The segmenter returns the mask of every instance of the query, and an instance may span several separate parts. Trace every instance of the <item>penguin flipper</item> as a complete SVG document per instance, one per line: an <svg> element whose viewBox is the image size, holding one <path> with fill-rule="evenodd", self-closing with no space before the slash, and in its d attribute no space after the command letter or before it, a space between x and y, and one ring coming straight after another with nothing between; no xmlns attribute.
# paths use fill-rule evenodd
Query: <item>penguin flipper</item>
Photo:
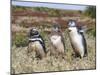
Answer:
<svg viewBox="0 0 100 75"><path fill-rule="evenodd" d="M87 56L88 54L87 49L87 45L86 40L83 34L82 35L82 41L84 48L85 51L84 54L85 52L84 56Z"/></svg>
<svg viewBox="0 0 100 75"><path fill-rule="evenodd" d="M87 45L86 40L83 33L84 32L82 28L80 28L79 27L78 32L82 37L82 43L84 47L84 56L87 56L88 54L87 49Z"/></svg>
<svg viewBox="0 0 100 75"><path fill-rule="evenodd" d="M45 45L45 42L41 35L39 37L43 40L40 42L42 45L45 53L47 53Z"/></svg>
<svg viewBox="0 0 100 75"><path fill-rule="evenodd" d="M63 43L64 49L65 51L65 45L64 38L61 32L59 34L61 37L61 42Z"/></svg>

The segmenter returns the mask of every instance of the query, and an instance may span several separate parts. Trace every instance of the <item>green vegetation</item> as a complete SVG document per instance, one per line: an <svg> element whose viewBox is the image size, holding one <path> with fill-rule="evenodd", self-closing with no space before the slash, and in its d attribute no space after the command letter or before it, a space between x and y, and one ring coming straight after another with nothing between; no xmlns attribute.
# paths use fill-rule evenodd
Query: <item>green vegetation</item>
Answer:
<svg viewBox="0 0 100 75"><path fill-rule="evenodd" d="M77 11L73 10L64 10L56 9L45 7L28 7L16 6L12 6L12 11L25 11L23 12L28 11L33 12L31 11L35 12L33 11L37 12L41 12L46 14L50 17L66 17L64 16L69 15L78 14L78 15L82 13L82 11L79 11L75 10Z"/></svg>
<svg viewBox="0 0 100 75"><path fill-rule="evenodd" d="M12 10L15 11L27 10L27 8L18 6L12 6Z"/></svg>
<svg viewBox="0 0 100 75"><path fill-rule="evenodd" d="M28 40L26 36L21 33L19 33L15 35L15 40L14 38L13 44L17 47L24 47L28 45Z"/></svg>
<svg viewBox="0 0 100 75"><path fill-rule="evenodd" d="M96 32L95 28L91 28L87 30L87 34L91 36L96 37Z"/></svg>
<svg viewBox="0 0 100 75"><path fill-rule="evenodd" d="M85 11L85 15L88 16L92 18L96 18L96 7L94 6L88 6Z"/></svg>

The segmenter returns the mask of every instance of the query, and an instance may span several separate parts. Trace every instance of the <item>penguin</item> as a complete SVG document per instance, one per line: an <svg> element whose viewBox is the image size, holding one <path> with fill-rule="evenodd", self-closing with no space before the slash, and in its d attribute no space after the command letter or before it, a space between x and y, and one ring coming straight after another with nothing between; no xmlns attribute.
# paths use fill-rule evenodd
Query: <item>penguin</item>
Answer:
<svg viewBox="0 0 100 75"><path fill-rule="evenodd" d="M58 56L56 57L61 56L63 58L64 58L65 50L64 38L63 37L61 32L60 27L59 25L53 25L53 28L51 32L50 39L51 43L53 47L53 50L52 48L50 54L53 55Z"/></svg>
<svg viewBox="0 0 100 75"><path fill-rule="evenodd" d="M46 50L45 43L42 36L40 34L36 28L31 28L29 32L29 42L28 49L28 53L31 53L33 50L35 53L35 57L37 57L41 59L45 57L47 52Z"/></svg>
<svg viewBox="0 0 100 75"><path fill-rule="evenodd" d="M75 53L75 56L82 58L86 56L87 56L87 45L86 40L83 33L84 33L84 32L81 26L79 28L77 25L76 20L69 20L68 23L68 28L70 40L72 47Z"/></svg>

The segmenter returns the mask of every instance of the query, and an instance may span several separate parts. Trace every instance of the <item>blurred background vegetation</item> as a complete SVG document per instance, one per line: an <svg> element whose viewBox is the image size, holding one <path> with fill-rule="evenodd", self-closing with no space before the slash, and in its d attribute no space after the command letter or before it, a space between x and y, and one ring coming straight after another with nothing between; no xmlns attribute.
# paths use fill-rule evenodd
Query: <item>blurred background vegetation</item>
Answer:
<svg viewBox="0 0 100 75"><path fill-rule="evenodd" d="M92 18L96 18L96 7L94 6L88 6L85 11L84 13L87 17L88 16Z"/></svg>
<svg viewBox="0 0 100 75"><path fill-rule="evenodd" d="M28 28L34 27L38 27L36 28L40 29L40 33L44 34L42 35L45 36L45 33L46 35L49 30L50 32L50 29L55 22L61 25L62 30L65 30L67 26L67 23L68 19L74 19L78 21L80 23L78 24L86 25L87 29L87 34L88 34L94 37L96 36L95 22L97 21L95 21L96 17L96 7L94 6L87 6L87 7L84 11L80 10L70 10L56 9L44 7L29 7L15 6L13 5L11 10L12 12L12 38L13 42L12 44L18 47L22 46L22 47L27 45L27 41L26 41L28 37L26 36L28 31L30 29ZM26 34L26 35L23 35L23 33Z"/></svg>
<svg viewBox="0 0 100 75"><path fill-rule="evenodd" d="M16 6L12 6L12 11L30 11L41 12L48 13L48 16L55 16L59 17L60 15L60 17L64 16L68 14L68 15L71 14L76 14L76 16L79 12L79 14L84 13L85 16L88 16L92 18L96 18L96 6L87 6L86 10L84 11L80 10L76 11L78 10L74 11L76 10L65 10L61 9L63 10L57 9L56 9L45 7L28 7Z"/></svg>

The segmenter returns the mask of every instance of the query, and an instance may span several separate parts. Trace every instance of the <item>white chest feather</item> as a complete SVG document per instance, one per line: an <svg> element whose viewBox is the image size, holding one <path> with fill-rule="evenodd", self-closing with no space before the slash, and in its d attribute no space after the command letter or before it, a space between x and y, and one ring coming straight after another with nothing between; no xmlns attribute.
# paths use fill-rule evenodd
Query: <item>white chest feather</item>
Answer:
<svg viewBox="0 0 100 75"><path fill-rule="evenodd" d="M64 46L61 40L61 36L55 35L54 35L50 38L53 45L56 49L55 50L55 51L60 53L64 53Z"/></svg>
<svg viewBox="0 0 100 75"><path fill-rule="evenodd" d="M82 36L76 32L70 32L70 35L69 33L71 42L73 45L75 49L76 47L76 51L77 49L82 56L84 55L84 47L82 43Z"/></svg>
<svg viewBox="0 0 100 75"><path fill-rule="evenodd" d="M38 50L42 50L43 48L39 41L35 41L37 42L33 42L31 45L31 47Z"/></svg>
<svg viewBox="0 0 100 75"><path fill-rule="evenodd" d="M59 46L57 45L61 44L61 36L55 35L53 35L50 39L52 40L50 41L54 44L52 45Z"/></svg>
<svg viewBox="0 0 100 75"><path fill-rule="evenodd" d="M42 39L40 38L32 38L28 40L30 41L34 41L39 40L37 41L42 41Z"/></svg>
<svg viewBox="0 0 100 75"><path fill-rule="evenodd" d="M82 42L82 36L75 32L70 32L70 40L71 38L72 42L76 42L81 44Z"/></svg>

